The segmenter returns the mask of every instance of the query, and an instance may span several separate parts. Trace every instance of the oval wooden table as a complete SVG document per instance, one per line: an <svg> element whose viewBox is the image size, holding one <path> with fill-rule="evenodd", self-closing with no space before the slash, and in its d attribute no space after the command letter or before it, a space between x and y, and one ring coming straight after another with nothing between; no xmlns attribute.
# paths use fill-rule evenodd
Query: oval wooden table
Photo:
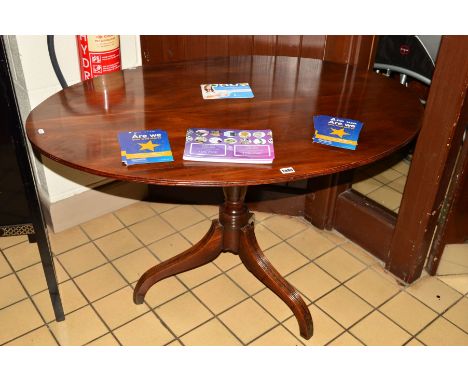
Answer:
<svg viewBox="0 0 468 382"><path fill-rule="evenodd" d="M410 142L420 128L422 108L417 97L399 84L382 76L350 66L301 58L261 56L236 56L174 63L126 70L76 84L50 97L32 111L27 120L27 134L34 148L47 157L74 168L99 175L126 181L175 186L216 186L224 188L225 202L220 206L219 219L213 221L209 232L192 248L148 270L139 280L134 290L134 302L141 304L149 288L162 279L203 265L213 260L224 250L238 255L247 269L284 301L290 307L298 321L301 336L308 339L313 333L312 319L309 310L297 291L274 269L257 244L252 216L243 201L248 186L304 179L351 169L373 162L390 154ZM252 129L272 129L276 157L273 163L260 165L190 162L182 159L187 128ZM122 165L117 137L119 131L162 129L167 131L175 162L127 167ZM313 143L313 116L319 114L356 119L364 122L357 149L352 151ZM255 95L252 99L203 100L199 84L249 82ZM282 174L279 169L292 166L294 173Z"/></svg>

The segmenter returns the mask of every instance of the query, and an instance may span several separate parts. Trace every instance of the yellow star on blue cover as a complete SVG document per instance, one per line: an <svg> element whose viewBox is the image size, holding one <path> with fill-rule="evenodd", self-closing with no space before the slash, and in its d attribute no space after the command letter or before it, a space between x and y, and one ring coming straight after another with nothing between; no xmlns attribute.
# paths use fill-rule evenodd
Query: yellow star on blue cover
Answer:
<svg viewBox="0 0 468 382"><path fill-rule="evenodd" d="M149 142L143 143L137 143L140 145L140 149L138 150L147 150L154 151L155 147L157 147L160 145L158 144L153 144L151 140L147 141Z"/></svg>
<svg viewBox="0 0 468 382"><path fill-rule="evenodd" d="M341 129L337 129L331 128L331 130L332 130L330 134L336 135L340 137L341 138L346 135L350 135L350 134L345 132L343 128Z"/></svg>

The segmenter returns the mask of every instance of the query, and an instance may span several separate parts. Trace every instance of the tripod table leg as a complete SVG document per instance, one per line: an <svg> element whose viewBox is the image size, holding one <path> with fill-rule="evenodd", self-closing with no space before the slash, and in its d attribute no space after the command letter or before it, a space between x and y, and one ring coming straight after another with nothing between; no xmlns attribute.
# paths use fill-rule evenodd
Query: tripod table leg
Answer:
<svg viewBox="0 0 468 382"><path fill-rule="evenodd" d="M250 272L266 286L285 302L293 312L298 322L301 336L306 339L311 339L313 332L313 324L311 314L305 303L295 288L286 281L278 272L264 255L259 247L255 236L253 224L249 224L241 229L239 255L243 263Z"/></svg>
<svg viewBox="0 0 468 382"><path fill-rule="evenodd" d="M142 275L138 281L135 288L133 298L135 303L139 304L143 303L144 298L148 290L156 283L168 277L199 267L212 261L217 258L222 250L223 242L223 227L219 224L218 220L214 220L208 232L199 242L189 249L176 256L161 263L151 268Z"/></svg>

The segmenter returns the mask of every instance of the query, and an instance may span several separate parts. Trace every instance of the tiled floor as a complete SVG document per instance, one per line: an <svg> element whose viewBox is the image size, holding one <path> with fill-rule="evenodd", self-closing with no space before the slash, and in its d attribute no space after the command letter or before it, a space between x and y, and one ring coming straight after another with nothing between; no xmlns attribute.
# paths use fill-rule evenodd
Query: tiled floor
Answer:
<svg viewBox="0 0 468 382"><path fill-rule="evenodd" d="M63 302L67 316L64 322L55 323L36 245L28 243L26 237L0 238L0 344L11 345L421 345L468 345L468 275L425 277L406 289L384 271L380 262L335 232L318 231L301 218L256 213L256 233L261 247L273 265L301 292L314 318L315 334L308 342L299 336L297 323L286 305L267 289L246 270L235 255L224 253L212 263L161 282L151 289L144 304L137 306L132 303L132 290L138 278L147 268L184 250L202 237L210 225L210 218L217 215L217 207L177 205L140 202L51 237ZM393 173L391 183L401 176Z"/></svg>

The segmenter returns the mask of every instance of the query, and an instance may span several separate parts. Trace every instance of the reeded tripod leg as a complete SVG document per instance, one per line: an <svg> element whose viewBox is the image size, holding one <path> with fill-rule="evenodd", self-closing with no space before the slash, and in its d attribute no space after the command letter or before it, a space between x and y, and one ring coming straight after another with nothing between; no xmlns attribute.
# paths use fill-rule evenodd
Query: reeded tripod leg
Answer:
<svg viewBox="0 0 468 382"><path fill-rule="evenodd" d="M271 264L259 247L255 236L253 224L249 224L241 229L240 238L240 246L238 254L243 263L250 272L287 304L294 314L298 322L301 336L306 339L311 339L313 332L313 324L311 314L305 303L295 288L288 283Z"/></svg>
<svg viewBox="0 0 468 382"><path fill-rule="evenodd" d="M157 265L151 268L141 276L135 288L133 298L135 303L139 304L143 303L144 298L148 290L156 283L166 278L198 267L213 261L221 252L223 244L223 227L219 224L218 220L214 220L208 232L199 242L189 249L176 256Z"/></svg>

